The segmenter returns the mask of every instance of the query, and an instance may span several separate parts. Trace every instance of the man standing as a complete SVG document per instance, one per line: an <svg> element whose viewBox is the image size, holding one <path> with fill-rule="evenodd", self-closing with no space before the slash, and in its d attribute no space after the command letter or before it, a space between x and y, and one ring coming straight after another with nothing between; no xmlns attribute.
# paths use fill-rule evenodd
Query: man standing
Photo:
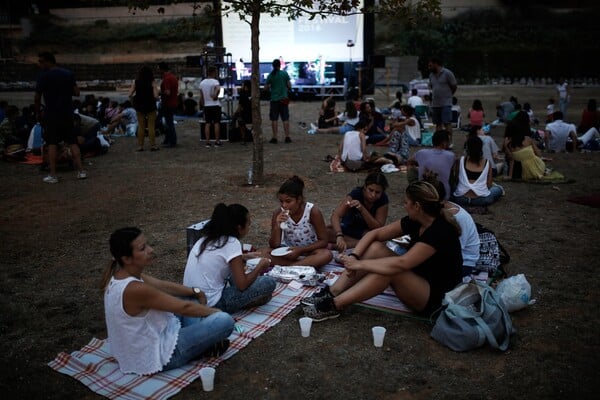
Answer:
<svg viewBox="0 0 600 400"><path fill-rule="evenodd" d="M175 147L177 144L177 138L174 123L174 115L177 108L179 82L176 76L169 71L169 66L164 62L159 63L159 68L162 74L162 81L160 87L161 100L160 115L164 118L165 124L165 137L163 143L164 147Z"/></svg>
<svg viewBox="0 0 600 400"><path fill-rule="evenodd" d="M207 78L203 79L200 84L200 104L204 104L204 118L205 122L204 131L206 142L206 147L210 149L211 145L210 139L211 127L214 127L215 143L214 143L216 147L221 146L220 136L221 106L218 98L221 86L219 82L216 78L217 74L217 68L214 66L209 66L207 72Z"/></svg>
<svg viewBox="0 0 600 400"><path fill-rule="evenodd" d="M289 135L289 104L288 91L291 87L290 77L286 72L281 70L281 60L275 59L272 63L273 69L266 79L265 90L270 90L270 110L269 114L272 127L272 138L268 143L277 144L278 140L278 120L281 116L285 137L285 143L291 143L291 139Z"/></svg>
<svg viewBox="0 0 600 400"><path fill-rule="evenodd" d="M72 96L80 96L80 90L71 71L57 66L54 55L49 52L41 52L39 56L39 63L43 71L40 75L36 84L34 101L36 116L43 126L43 138L48 146L48 157L50 174L42 180L46 183L57 183L58 179L56 173L57 145L64 141L71 149L74 164L78 172L77 179L86 179L87 173L83 170L80 150L75 137L73 122L73 111ZM42 115L41 104L43 96L45 108Z"/></svg>
<svg viewBox="0 0 600 400"><path fill-rule="evenodd" d="M570 101L570 94L568 86L568 82L563 78L561 78L558 85L556 87L557 92L559 99L559 109L562 113L564 118L566 117L568 104Z"/></svg>
<svg viewBox="0 0 600 400"><path fill-rule="evenodd" d="M450 137L448 138L452 144L452 98L457 88L457 84L456 79L452 71L443 67L441 61L437 58L431 58L428 64L430 85L432 92L432 120L436 127L436 131L444 129L449 133Z"/></svg>

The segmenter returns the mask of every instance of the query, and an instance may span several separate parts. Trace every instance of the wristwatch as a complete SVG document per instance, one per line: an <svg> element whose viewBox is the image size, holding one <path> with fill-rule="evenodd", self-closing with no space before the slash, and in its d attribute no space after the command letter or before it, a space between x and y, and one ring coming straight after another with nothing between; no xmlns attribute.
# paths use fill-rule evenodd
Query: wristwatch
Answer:
<svg viewBox="0 0 600 400"><path fill-rule="evenodd" d="M198 294L202 293L201 289L197 287L192 287L192 289L194 293L194 295L200 295Z"/></svg>

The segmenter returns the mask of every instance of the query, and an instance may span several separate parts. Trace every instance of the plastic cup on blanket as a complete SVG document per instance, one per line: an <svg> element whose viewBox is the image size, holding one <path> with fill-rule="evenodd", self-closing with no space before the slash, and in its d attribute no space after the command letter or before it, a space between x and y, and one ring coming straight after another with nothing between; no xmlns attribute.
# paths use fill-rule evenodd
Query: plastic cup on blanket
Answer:
<svg viewBox="0 0 600 400"><path fill-rule="evenodd" d="M380 326L376 326L372 328L373 340L375 348L376 347L382 347L383 345L384 337L386 332L386 328Z"/></svg>
<svg viewBox="0 0 600 400"><path fill-rule="evenodd" d="M308 317L303 317L299 319L299 320L301 331L302 338L303 337L309 337L312 323L312 319Z"/></svg>
<svg viewBox="0 0 600 400"><path fill-rule="evenodd" d="M204 392L205 391L213 391L214 387L215 368L209 367L204 367L200 369L199 373L202 383Z"/></svg>

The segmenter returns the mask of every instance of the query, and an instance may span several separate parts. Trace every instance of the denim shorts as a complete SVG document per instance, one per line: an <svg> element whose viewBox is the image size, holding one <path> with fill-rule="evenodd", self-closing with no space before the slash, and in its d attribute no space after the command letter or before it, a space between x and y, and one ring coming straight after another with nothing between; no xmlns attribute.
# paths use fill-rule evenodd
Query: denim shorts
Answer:
<svg viewBox="0 0 600 400"><path fill-rule="evenodd" d="M432 107L431 112L432 122L436 125L444 125L452 123L452 115L451 106L444 106L442 107Z"/></svg>

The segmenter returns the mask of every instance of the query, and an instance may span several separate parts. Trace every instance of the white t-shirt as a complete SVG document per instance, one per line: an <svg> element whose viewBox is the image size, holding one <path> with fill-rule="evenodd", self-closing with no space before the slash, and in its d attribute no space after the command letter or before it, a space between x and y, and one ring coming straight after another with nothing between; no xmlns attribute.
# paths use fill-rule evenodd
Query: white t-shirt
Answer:
<svg viewBox="0 0 600 400"><path fill-rule="evenodd" d="M463 260L463 266L475 267L480 255L480 241L476 226L470 214L460 206L451 202L447 202L450 206L458 208L458 212L454 216L461 229L461 234L459 238L461 245L461 249Z"/></svg>
<svg viewBox="0 0 600 400"><path fill-rule="evenodd" d="M571 132L577 132L576 125L567 123L562 120L557 120L553 122L546 125L546 131L550 133L548 144L548 149L557 152L562 152L566 151L566 143L569 136Z"/></svg>
<svg viewBox="0 0 600 400"><path fill-rule="evenodd" d="M213 78L207 78L202 80L199 86L199 88L202 92L204 99L204 107L216 106L220 106L221 105L219 100L213 100L212 96L220 89L220 85L219 81Z"/></svg>
<svg viewBox="0 0 600 400"><path fill-rule="evenodd" d="M214 306L220 299L227 280L231 272L229 263L233 259L242 254L242 245L238 238L232 237L228 237L226 242L223 247L217 248L214 242L208 244L203 252L199 255L201 245L205 240L204 236L195 243L189 255L184 273L183 284L190 287L198 287L206 294L208 306Z"/></svg>
<svg viewBox="0 0 600 400"><path fill-rule="evenodd" d="M421 139L421 131L420 126L417 119L414 117L410 117L410 119L414 120L415 125L411 126L409 124L405 125L405 129L409 136L416 141Z"/></svg>
<svg viewBox="0 0 600 400"><path fill-rule="evenodd" d="M341 159L344 162L348 160L357 161L362 160L363 154L361 145L360 132L356 131L349 131L344 135Z"/></svg>
<svg viewBox="0 0 600 400"><path fill-rule="evenodd" d="M416 95L414 96L410 96L407 100L407 104L414 108L418 105L422 105L424 104L422 99L420 96Z"/></svg>

